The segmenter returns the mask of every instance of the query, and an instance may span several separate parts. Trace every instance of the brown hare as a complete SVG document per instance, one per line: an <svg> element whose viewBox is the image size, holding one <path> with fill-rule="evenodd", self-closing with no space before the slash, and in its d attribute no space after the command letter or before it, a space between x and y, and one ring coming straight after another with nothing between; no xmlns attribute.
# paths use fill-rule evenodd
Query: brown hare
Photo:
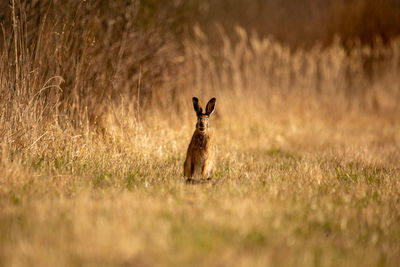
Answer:
<svg viewBox="0 0 400 267"><path fill-rule="evenodd" d="M187 178L187 182L195 182L194 177L201 177L203 182L204 181L210 180L214 170L214 148L212 132L210 128L209 119L210 115L213 113L215 106L216 98L212 98L206 105L205 114L199 101L196 97L193 97L193 104L197 117L197 124L187 151L187 155L184 164L184 177Z"/></svg>

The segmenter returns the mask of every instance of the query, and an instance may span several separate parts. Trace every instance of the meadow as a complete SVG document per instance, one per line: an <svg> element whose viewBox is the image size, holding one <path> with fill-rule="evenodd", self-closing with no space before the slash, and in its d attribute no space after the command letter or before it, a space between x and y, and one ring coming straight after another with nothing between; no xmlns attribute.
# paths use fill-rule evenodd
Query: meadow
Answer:
<svg viewBox="0 0 400 267"><path fill-rule="evenodd" d="M132 20L142 15L135 4L124 8L124 17L112 13L122 10L118 2L105 4L109 13L95 12L100 2L84 1L74 10L75 2L53 0L53 5L11 2L2 32L0 70L0 266L398 266L400 262L400 116L400 38L384 39L377 37L367 44L356 40L346 46L337 35L329 45L317 41L311 46L294 48L270 36L260 36L237 25L231 34L217 23L218 40L217 45L200 25L193 25L189 35L175 38L171 31L145 20ZM204 102L213 97L217 97L216 110L211 122L216 136L216 171L211 183L187 185L182 174L186 151L197 120L190 100L194 95ZM69 7L59 13L61 3Z"/></svg>

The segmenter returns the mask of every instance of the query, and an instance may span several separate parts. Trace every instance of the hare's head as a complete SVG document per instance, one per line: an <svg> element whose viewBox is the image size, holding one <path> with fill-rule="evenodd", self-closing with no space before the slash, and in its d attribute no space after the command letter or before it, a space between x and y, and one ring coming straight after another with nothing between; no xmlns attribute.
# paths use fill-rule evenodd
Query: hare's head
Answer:
<svg viewBox="0 0 400 267"><path fill-rule="evenodd" d="M197 117L197 121L196 128L199 132L203 133L207 132L207 131L209 127L209 118L212 113L213 113L215 106L216 98L212 98L207 104L206 106L205 113L203 113L203 109L198 99L199 98L193 97L193 104Z"/></svg>

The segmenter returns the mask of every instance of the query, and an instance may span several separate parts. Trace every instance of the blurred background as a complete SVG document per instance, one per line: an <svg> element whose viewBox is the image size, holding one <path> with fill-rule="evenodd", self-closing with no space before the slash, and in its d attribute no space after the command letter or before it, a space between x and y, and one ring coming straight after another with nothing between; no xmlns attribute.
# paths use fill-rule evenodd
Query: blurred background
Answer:
<svg viewBox="0 0 400 267"><path fill-rule="evenodd" d="M299 1L289 0L275 1L271 0L173 1L142 0L138 1L26 1L14 0L0 2L1 40L1 100L3 108L4 131L18 132L24 128L22 121L55 121L63 127L70 125L78 128L87 120L93 125L113 105L131 105L132 110L149 110L181 102L186 109L191 96L197 94L223 96L223 100L233 95L252 94L270 106L277 104L300 104L313 98L320 107L341 107L345 110L355 108L363 111L391 115L396 108L399 97L400 41L400 0L354 0L350 1L308 0ZM294 95L294 103L288 100Z"/></svg>

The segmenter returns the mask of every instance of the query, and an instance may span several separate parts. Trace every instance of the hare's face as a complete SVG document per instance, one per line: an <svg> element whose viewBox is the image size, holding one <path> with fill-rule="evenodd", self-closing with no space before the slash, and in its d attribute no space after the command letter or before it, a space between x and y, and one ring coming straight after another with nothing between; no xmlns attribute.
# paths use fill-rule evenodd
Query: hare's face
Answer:
<svg viewBox="0 0 400 267"><path fill-rule="evenodd" d="M209 118L212 113L213 113L215 106L216 99L214 98L213 98L207 103L205 113L203 113L203 109L200 104L198 99L195 97L193 97L193 106L195 111L197 115L197 119L196 130L203 133L207 132L209 128Z"/></svg>
<svg viewBox="0 0 400 267"><path fill-rule="evenodd" d="M206 132L208 130L209 126L209 116L207 115L200 115L197 120L196 129L201 132Z"/></svg>

